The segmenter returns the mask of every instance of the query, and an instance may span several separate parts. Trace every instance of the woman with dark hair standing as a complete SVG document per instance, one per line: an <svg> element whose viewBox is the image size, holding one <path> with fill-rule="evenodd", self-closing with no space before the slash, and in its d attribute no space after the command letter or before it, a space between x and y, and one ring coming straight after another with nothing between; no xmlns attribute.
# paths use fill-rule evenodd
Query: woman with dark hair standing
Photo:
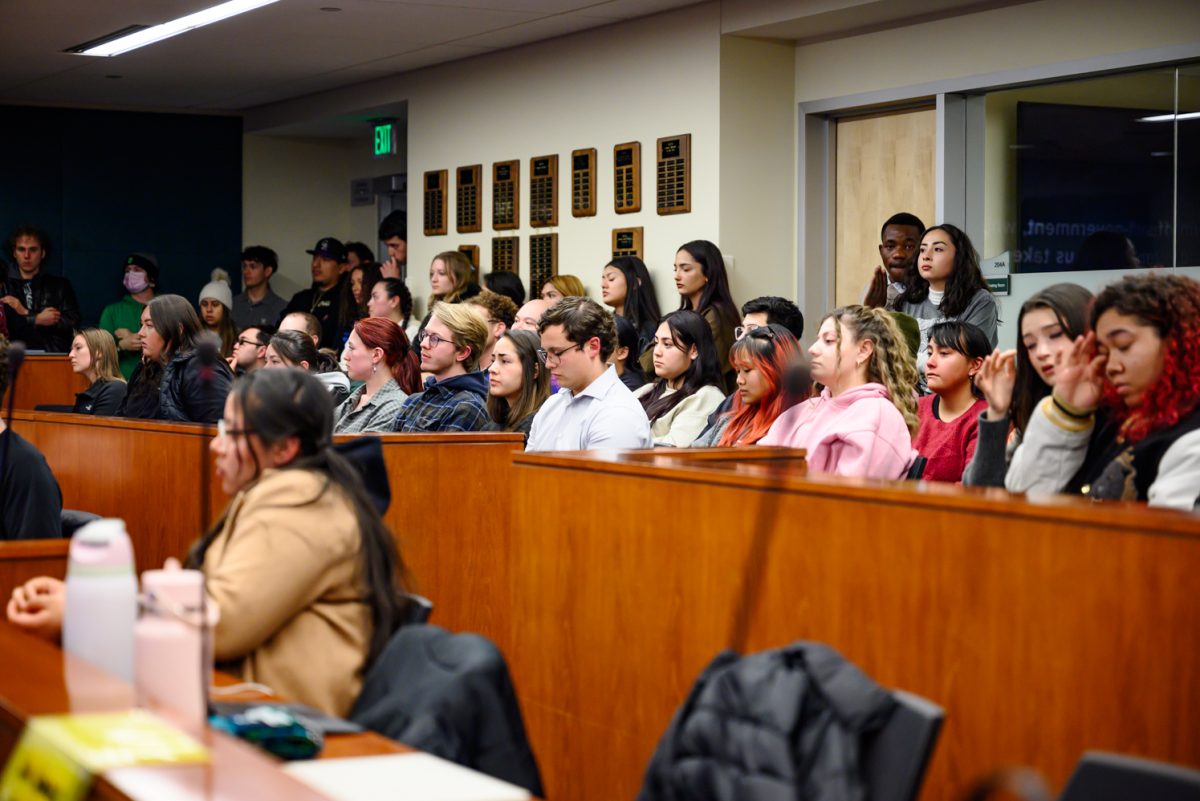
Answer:
<svg viewBox="0 0 1200 801"><path fill-rule="evenodd" d="M1086 333L1088 308L1094 296L1089 290L1075 284L1063 283L1053 285L1031 296L1021 307L1017 325L1019 336L1016 349L988 354L981 366L975 382L989 405L978 418L978 437L975 452L962 477L963 485L1003 487L1009 463L1024 434L1033 411L1039 402L1051 392L1055 381L1055 358L1058 353L1070 350L1076 338Z"/></svg>
<svg viewBox="0 0 1200 801"><path fill-rule="evenodd" d="M1103 500L1134 500L1191 511L1196 504L1200 486L1200 283L1183 276L1153 273L1129 275L1099 292L1090 310L1090 333L1077 338L1070 349L1055 355L1053 392L1036 406L1007 475L1006 486L1012 492L1066 492Z"/></svg>
<svg viewBox="0 0 1200 801"><path fill-rule="evenodd" d="M227 398L211 448L224 491L233 497L221 518L191 549L186 565L204 572L207 594L221 612L213 637L213 653L220 667L245 681L265 684L279 694L337 716L347 715L361 688L363 676L404 619L403 566L392 537L366 493L359 472L332 448L332 402L318 381L300 370L257 370L239 380ZM37 578L14 592L6 613L14 624L48 634L60 630L64 589L60 580Z"/></svg>
<svg viewBox="0 0 1200 801"><path fill-rule="evenodd" d="M211 365L202 365L197 346L202 330L200 319L189 302L179 295L159 295L144 308L140 333L143 358L130 380L125 399L117 412L118 416L186 422L214 423L219 419L233 378L231 370L217 352Z"/></svg>
<svg viewBox="0 0 1200 801"><path fill-rule="evenodd" d="M230 358L238 337L238 329L233 319L232 310L232 295L227 272L220 268L215 268L211 275L212 280L202 288L199 298L200 315L205 328L215 333L220 337L222 358Z"/></svg>
<svg viewBox="0 0 1200 801"><path fill-rule="evenodd" d="M631 351L632 360L640 362L643 372L652 370L652 347L658 322L661 315L648 270L641 258L625 256L613 259L601 272L601 291L603 303L613 308L614 314L629 321L637 333L641 347Z"/></svg>
<svg viewBox="0 0 1200 801"><path fill-rule="evenodd" d="M706 426L708 417L724 400L711 333L705 320L693 311L681 310L667 315L657 329L654 350L654 368L658 380L635 391L634 396L639 398L650 422L654 444L688 448Z"/></svg>
<svg viewBox="0 0 1200 801"><path fill-rule="evenodd" d="M388 318L368 317L356 323L347 343L349 376L352 380L365 382L335 410L335 433L389 432L393 430L393 423L405 399L411 394L420 390L419 369L404 332Z"/></svg>
<svg viewBox="0 0 1200 801"><path fill-rule="evenodd" d="M351 390L350 381L330 356L317 350L312 338L303 332L292 330L278 332L272 336L266 348L265 368L272 369L297 367L314 375L330 393L336 406L343 402L349 395Z"/></svg>
<svg viewBox="0 0 1200 801"><path fill-rule="evenodd" d="M910 264L904 281L905 289L895 300L895 310L915 318L921 330L921 342L916 356L919 374L924 374L930 330L934 324L943 320L960 320L974 325L981 329L994 348L997 341L998 308L979 267L978 254L965 232L950 224L942 224L926 229L922 236L917 258Z"/></svg>
<svg viewBox="0 0 1200 801"><path fill-rule="evenodd" d="M738 308L731 295L723 257L718 247L710 241L698 240L683 244L676 254L674 270L675 284L681 298L680 310L690 310L702 316L709 325L716 351L717 362L723 374L723 388L733 387L735 377L728 361L729 351L735 339L735 330L740 321Z"/></svg>
<svg viewBox="0 0 1200 801"><path fill-rule="evenodd" d="M536 353L541 346L539 337L532 332L508 330L497 341L493 352L494 360L488 369L489 383L487 406L491 422L483 430L514 431L528 436L535 414L550 394L550 374Z"/></svg>

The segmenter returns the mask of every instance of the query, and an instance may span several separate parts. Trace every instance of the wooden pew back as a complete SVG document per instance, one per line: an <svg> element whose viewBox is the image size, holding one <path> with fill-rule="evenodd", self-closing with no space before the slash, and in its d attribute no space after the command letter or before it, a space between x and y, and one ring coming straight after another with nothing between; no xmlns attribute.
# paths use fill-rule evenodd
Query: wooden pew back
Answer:
<svg viewBox="0 0 1200 801"><path fill-rule="evenodd" d="M550 798L565 795L584 801L634 796L656 742L702 668L724 647L757 651L804 639L828 642L884 685L917 692L946 707L947 719L922 798L957 799L970 781L1003 764L1032 764L1060 785L1084 749L1099 748L1200 765L1200 729L1185 710L1200 709L1200 519L1123 503L1103 507L1062 497L1038 504L997 492L973 492L950 486L797 477L768 466L663 462L661 457L522 454L516 457L513 533L507 539L496 607L512 610L507 624L488 631L508 655Z"/></svg>
<svg viewBox="0 0 1200 801"><path fill-rule="evenodd" d="M32 410L39 405L49 404L73 406L76 394L87 389L87 380L74 372L65 354L31 354L26 357L18 377L13 402L16 409Z"/></svg>

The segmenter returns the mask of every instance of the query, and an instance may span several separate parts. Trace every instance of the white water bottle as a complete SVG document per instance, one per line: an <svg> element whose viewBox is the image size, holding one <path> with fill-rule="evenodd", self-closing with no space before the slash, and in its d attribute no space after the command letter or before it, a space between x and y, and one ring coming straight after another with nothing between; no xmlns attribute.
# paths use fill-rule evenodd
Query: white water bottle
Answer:
<svg viewBox="0 0 1200 801"><path fill-rule="evenodd" d="M63 630L63 648L66 653L90 663L130 683L133 679L134 629L138 606L138 592L134 571L132 546L123 519L103 519L87 524L73 536L69 550Z"/></svg>

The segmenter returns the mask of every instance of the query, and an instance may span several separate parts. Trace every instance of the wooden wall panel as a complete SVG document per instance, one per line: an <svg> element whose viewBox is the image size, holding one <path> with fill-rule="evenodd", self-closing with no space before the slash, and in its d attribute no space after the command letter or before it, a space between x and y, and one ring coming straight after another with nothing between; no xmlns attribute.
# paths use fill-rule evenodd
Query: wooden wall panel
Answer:
<svg viewBox="0 0 1200 801"><path fill-rule="evenodd" d="M935 157L936 149L935 110L929 109L840 120L836 125L835 296L837 305L858 303L880 259L878 252L880 226L894 213L904 211L914 213L928 225L935 225Z"/></svg>
<svg viewBox="0 0 1200 801"><path fill-rule="evenodd" d="M33 410L37 405L52 404L74 406L76 393L84 391L87 387L87 381L73 371L66 355L28 355L20 371L13 400L14 408Z"/></svg>

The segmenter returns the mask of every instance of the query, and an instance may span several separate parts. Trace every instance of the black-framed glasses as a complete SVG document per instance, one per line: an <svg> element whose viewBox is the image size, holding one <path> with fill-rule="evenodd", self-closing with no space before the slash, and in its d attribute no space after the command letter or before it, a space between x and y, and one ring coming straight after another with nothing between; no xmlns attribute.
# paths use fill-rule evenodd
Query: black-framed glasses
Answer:
<svg viewBox="0 0 1200 801"><path fill-rule="evenodd" d="M539 359L544 363L548 363L552 360L556 363L560 361L563 355L575 349L582 348L579 343L557 351L549 349L540 348L536 350Z"/></svg>
<svg viewBox="0 0 1200 801"><path fill-rule="evenodd" d="M415 343L418 348L422 347L425 342L429 343L431 348L436 348L445 343L449 343L453 344L453 340L440 337L438 334L422 331L416 336Z"/></svg>
<svg viewBox="0 0 1200 801"><path fill-rule="evenodd" d="M259 343L255 340L251 339L238 338L236 341L236 345L259 347Z"/></svg>

